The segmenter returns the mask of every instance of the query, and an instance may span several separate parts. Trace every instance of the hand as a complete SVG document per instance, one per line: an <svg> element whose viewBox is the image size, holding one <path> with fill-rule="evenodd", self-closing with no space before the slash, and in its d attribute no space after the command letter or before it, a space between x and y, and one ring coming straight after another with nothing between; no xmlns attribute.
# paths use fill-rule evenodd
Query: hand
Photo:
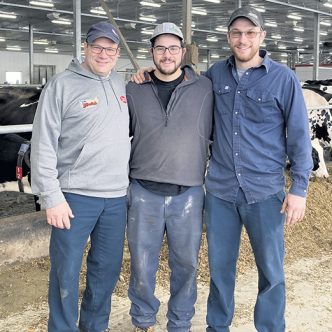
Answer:
<svg viewBox="0 0 332 332"><path fill-rule="evenodd" d="M74 218L74 216L67 202L63 202L54 207L46 209L46 215L48 224L61 229L70 229L71 225L70 224L70 218Z"/></svg>
<svg viewBox="0 0 332 332"><path fill-rule="evenodd" d="M286 225L293 225L299 221L303 220L305 214L306 198L288 193L286 196L282 206L281 213L286 213Z"/></svg>
<svg viewBox="0 0 332 332"><path fill-rule="evenodd" d="M131 77L131 81L137 84L140 84L144 82L145 80L145 72L151 72L155 70L155 68L153 67L142 67Z"/></svg>

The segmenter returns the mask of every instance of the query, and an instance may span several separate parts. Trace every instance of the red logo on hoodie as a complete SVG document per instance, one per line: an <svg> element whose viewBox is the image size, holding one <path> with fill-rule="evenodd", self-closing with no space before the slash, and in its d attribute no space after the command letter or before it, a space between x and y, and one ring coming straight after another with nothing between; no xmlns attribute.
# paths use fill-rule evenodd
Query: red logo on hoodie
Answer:
<svg viewBox="0 0 332 332"><path fill-rule="evenodd" d="M125 96L120 96L120 100L124 103L127 104L127 101Z"/></svg>

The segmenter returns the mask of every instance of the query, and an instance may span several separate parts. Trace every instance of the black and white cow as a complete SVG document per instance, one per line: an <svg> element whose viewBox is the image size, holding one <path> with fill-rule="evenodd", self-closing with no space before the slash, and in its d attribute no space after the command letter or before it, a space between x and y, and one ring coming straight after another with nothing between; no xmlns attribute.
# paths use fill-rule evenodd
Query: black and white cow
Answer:
<svg viewBox="0 0 332 332"><path fill-rule="evenodd" d="M42 88L41 87L27 86L10 86L5 85L0 87L0 125L2 126L9 125L32 124ZM31 133L20 133L16 134L0 134L0 184L16 180L16 169L18 154L21 144L31 139ZM23 161L23 177L28 174L28 166ZM7 188L3 184L1 187Z"/></svg>
<svg viewBox="0 0 332 332"><path fill-rule="evenodd" d="M313 174L319 177L327 177L329 176L326 165L324 159L324 154L323 147L328 148L332 148L332 110L328 108L329 104L325 98L310 89L303 89L303 93L307 108L308 108L309 125L310 127L311 139L313 147L317 150L319 157L319 168ZM327 109L319 109L323 106L327 106Z"/></svg>

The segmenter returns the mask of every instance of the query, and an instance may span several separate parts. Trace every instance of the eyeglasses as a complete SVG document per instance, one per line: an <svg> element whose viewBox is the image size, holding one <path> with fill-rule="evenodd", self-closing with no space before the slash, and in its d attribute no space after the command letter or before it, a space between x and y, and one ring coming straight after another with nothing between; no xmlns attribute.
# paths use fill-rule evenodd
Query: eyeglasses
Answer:
<svg viewBox="0 0 332 332"><path fill-rule="evenodd" d="M118 48L107 47L103 47L98 45L89 44L89 45L91 49L92 53L96 54L100 54L105 50L106 55L109 56L113 56L117 54Z"/></svg>
<svg viewBox="0 0 332 332"><path fill-rule="evenodd" d="M246 31L232 30L228 32L229 36L234 39L238 39L239 38L243 35L245 35L248 39L252 39L256 38L256 36L262 33L262 29L261 31L256 31L252 30Z"/></svg>
<svg viewBox="0 0 332 332"><path fill-rule="evenodd" d="M168 50L171 55L175 55L179 53L182 48L182 47L174 45L168 47L162 46L157 46L153 47L154 50L156 54L161 55L162 55Z"/></svg>

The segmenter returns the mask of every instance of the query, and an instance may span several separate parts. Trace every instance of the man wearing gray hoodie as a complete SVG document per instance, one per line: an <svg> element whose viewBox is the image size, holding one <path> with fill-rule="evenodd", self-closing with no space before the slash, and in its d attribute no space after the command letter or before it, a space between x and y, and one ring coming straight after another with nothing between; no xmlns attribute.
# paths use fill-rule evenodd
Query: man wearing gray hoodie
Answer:
<svg viewBox="0 0 332 332"><path fill-rule="evenodd" d="M50 246L50 254L51 266L49 288L49 313L48 332L96 332L107 331L111 302L111 296L119 276L121 267L126 218L128 175L128 163L130 151L129 128L129 119L124 82L114 70L119 54L119 38L113 26L107 22L98 22L89 29L84 47L85 58L82 64L75 58L66 70L52 78L44 88L39 102L33 126L31 163L32 167L32 191L39 196L40 203L46 210L47 221L52 227ZM78 293L79 277L83 254L89 237L91 242L87 260L87 271L86 286L82 302L78 327Z"/></svg>

